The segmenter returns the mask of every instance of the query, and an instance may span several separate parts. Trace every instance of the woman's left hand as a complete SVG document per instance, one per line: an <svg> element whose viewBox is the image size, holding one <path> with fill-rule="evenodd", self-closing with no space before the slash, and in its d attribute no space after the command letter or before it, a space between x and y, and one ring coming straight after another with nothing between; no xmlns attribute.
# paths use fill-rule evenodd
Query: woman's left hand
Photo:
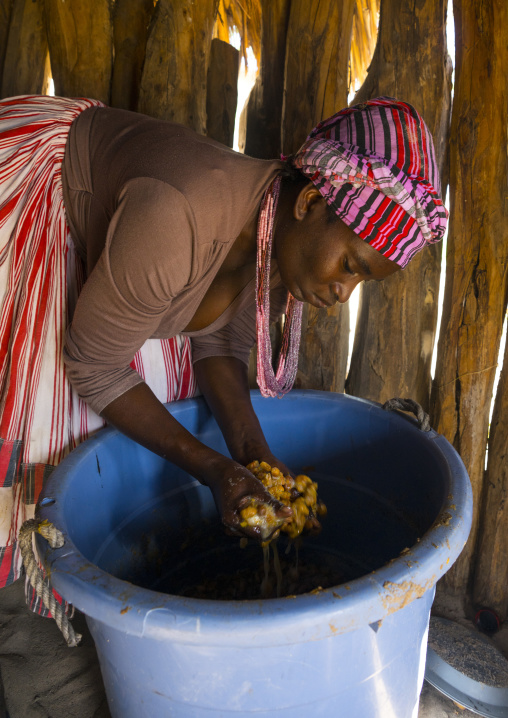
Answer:
<svg viewBox="0 0 508 718"><path fill-rule="evenodd" d="M261 482L248 470L244 466L225 457L223 457L209 465L205 483L211 489L216 505L225 527L230 533L260 540L266 540L270 536L264 535L260 527L244 525L241 516L241 512L252 500L271 507L274 519L278 522L273 528L272 533L283 523L291 519L292 515L291 508L282 504L270 494Z"/></svg>

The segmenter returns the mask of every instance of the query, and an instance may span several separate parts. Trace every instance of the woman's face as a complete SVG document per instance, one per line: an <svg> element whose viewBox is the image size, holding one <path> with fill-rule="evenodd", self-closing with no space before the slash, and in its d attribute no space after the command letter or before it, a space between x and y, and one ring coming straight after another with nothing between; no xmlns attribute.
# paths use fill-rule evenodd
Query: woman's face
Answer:
<svg viewBox="0 0 508 718"><path fill-rule="evenodd" d="M341 220L329 219L329 211L324 200L314 186L307 185L299 194L290 211L286 205L286 210L276 223L274 234L274 256L283 284L295 298L318 307L329 307L337 302L346 303L355 287L362 281L382 280L400 269L397 264L389 260L360 238Z"/></svg>

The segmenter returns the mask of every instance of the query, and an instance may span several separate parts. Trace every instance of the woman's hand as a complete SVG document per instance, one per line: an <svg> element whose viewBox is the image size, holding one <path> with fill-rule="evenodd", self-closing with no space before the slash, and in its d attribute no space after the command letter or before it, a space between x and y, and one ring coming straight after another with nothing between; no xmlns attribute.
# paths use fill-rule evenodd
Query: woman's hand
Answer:
<svg viewBox="0 0 508 718"><path fill-rule="evenodd" d="M225 458L222 462L218 462L205 481L211 490L223 523L231 533L261 540L267 540L267 536L262 537L260 528L256 526L241 526L242 520L240 513L253 499L272 506L276 516L280 521L280 525L292 517L292 510L275 499L271 495L257 478L242 465L232 460ZM279 527L275 526L272 533Z"/></svg>
<svg viewBox="0 0 508 718"><path fill-rule="evenodd" d="M146 384L142 383L132 388L106 407L102 414L107 421L147 448L179 466L211 489L223 522L232 532L261 540L261 532L258 527L242 526L241 511L253 498L260 503L269 504L281 522L292 516L292 511L273 498L258 479L241 464L216 452L200 442L181 426L156 398ZM262 448L256 443L254 451L259 452Z"/></svg>

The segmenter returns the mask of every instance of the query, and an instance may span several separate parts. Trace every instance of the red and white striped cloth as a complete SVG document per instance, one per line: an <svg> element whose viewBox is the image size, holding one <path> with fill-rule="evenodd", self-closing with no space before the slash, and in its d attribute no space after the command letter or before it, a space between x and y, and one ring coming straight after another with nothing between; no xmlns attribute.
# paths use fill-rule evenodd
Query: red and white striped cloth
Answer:
<svg viewBox="0 0 508 718"><path fill-rule="evenodd" d="M64 212L61 178L61 166L70 125L82 110L101 103L87 99L70 99L41 96L21 96L0 101L0 588L20 577L22 566L17 537L21 524L34 515L35 506L45 480L55 466L75 447L103 425L103 421L76 394L66 377L62 354L65 330L85 279L83 263L75 252ZM196 386L192 367L189 338L179 336L166 340L148 340L134 358L132 364L162 402L174 401L194 395ZM41 613L44 609L31 599L33 609Z"/></svg>

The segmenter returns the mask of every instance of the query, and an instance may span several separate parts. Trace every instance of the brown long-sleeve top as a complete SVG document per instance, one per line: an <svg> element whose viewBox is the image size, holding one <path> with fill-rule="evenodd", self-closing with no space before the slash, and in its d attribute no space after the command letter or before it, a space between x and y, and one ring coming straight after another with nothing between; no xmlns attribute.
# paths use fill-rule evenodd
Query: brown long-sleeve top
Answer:
<svg viewBox="0 0 508 718"><path fill-rule="evenodd" d="M85 262L89 273L67 330L64 357L69 377L79 394L98 414L115 399L143 380L128 364L147 338L167 338L182 332L193 316L237 236L260 203L264 191L283 166L281 162L252 159L181 126L123 110L98 107L83 111L71 125L62 170L63 194L67 218L76 248ZM208 327L188 334L192 339L193 361L209 356L234 356L246 362L255 339L255 279L251 280L221 315ZM271 277L271 320L283 313L287 295L276 270Z"/></svg>

